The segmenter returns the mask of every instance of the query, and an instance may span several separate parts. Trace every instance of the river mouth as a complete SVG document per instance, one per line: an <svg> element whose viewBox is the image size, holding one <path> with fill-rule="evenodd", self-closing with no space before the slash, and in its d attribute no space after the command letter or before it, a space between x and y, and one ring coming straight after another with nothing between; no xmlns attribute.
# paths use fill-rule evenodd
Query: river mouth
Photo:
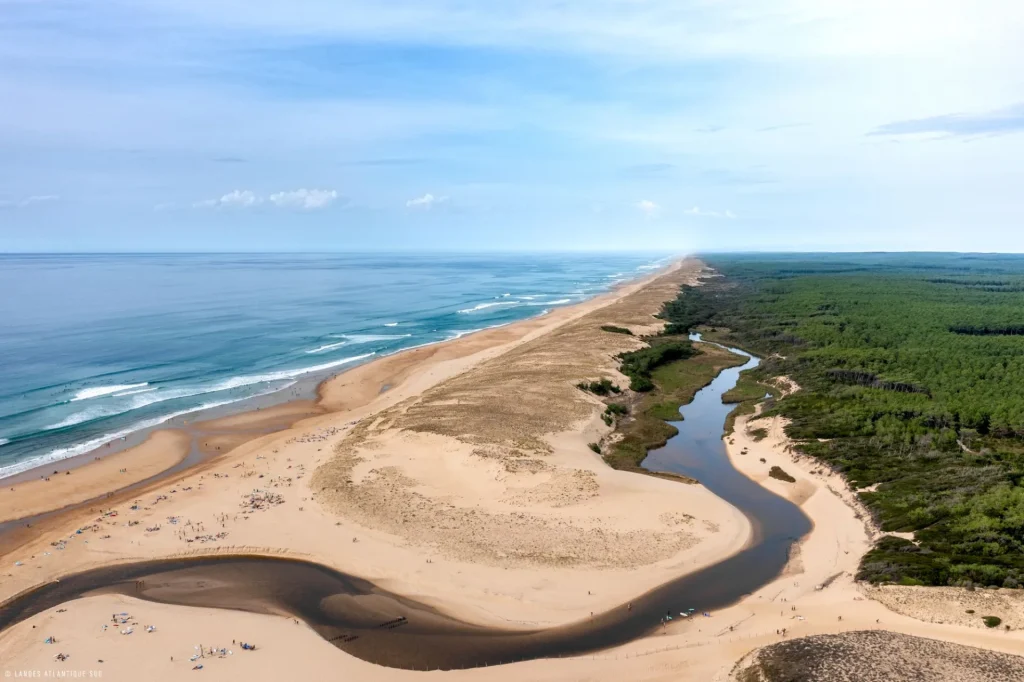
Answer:
<svg viewBox="0 0 1024 682"><path fill-rule="evenodd" d="M655 631L666 613L715 610L727 606L774 579L786 564L792 544L810 530L812 524L796 505L770 492L732 468L721 437L723 423L732 406L721 404L721 395L735 385L741 371L757 365L757 359L735 349L729 349L752 358L742 367L727 369L696 394L693 401L681 410L685 420L675 423L680 432L665 447L650 453L643 466L698 478L707 488L744 512L754 527L753 539L744 550L716 564L664 584L619 607L572 624L535 631L508 630L481 627L455 619L427 605L384 590L373 583L312 562L277 557L224 555L120 564L77 573L16 596L0 607L0 631L63 602L85 596L115 593L161 603L284 615L300 619L335 646L361 659L390 667L424 670L469 668L534 659L576 655L622 644Z"/></svg>

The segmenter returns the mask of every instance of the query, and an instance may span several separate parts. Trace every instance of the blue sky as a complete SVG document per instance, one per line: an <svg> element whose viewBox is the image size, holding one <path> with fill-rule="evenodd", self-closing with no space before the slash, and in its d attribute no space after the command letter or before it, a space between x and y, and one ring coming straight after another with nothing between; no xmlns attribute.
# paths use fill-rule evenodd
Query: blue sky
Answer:
<svg viewBox="0 0 1024 682"><path fill-rule="evenodd" d="M150 250L583 249L1024 250L1024 4L1014 0L516 0L104 0L0 0L0 250Z"/></svg>

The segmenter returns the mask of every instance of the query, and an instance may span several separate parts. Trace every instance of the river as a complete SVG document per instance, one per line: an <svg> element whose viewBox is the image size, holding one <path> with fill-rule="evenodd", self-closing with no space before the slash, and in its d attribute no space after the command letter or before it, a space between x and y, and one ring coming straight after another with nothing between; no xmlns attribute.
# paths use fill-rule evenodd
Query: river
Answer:
<svg viewBox="0 0 1024 682"><path fill-rule="evenodd" d="M797 506L763 488L731 467L721 436L724 421L733 406L722 404L721 395L736 385L740 372L756 366L759 359L732 347L728 350L750 358L744 366L725 369L681 410L683 420L673 423L680 431L665 447L650 453L643 466L693 477L745 514L754 528L749 546L721 562L669 582L633 599L631 609L624 605L576 623L535 631L515 631L481 627L457 620L429 606L382 589L371 582L310 562L275 557L220 556L140 562L99 568L75 574L16 597L0 609L0 630L63 602L91 594L120 593L155 602L287 614L303 620L320 635L349 654L377 664L418 670L467 668L540 658L577 655L621 644L653 632L667 612L674 614L693 608L697 613L724 608L776 578L786 564L792 544L812 529L810 522Z"/></svg>

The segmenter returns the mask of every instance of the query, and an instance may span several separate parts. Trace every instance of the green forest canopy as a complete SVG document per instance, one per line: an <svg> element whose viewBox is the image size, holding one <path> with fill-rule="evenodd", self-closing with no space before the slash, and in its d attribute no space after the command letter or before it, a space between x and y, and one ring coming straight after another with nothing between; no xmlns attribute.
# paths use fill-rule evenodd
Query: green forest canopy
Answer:
<svg viewBox="0 0 1024 682"><path fill-rule="evenodd" d="M703 260L720 274L699 287L685 287L678 299L666 305L662 314L674 334L706 326L728 331L728 340L767 358L760 373L791 376L805 389L775 403L770 411L792 419L788 435L801 441L801 448L844 472L855 487L879 486L860 495L886 531L915 531L917 544L892 538L878 545L862 562L861 578L934 584L964 582L1013 586L1024 581L1024 337L1024 257L980 254L747 254L706 256Z"/></svg>

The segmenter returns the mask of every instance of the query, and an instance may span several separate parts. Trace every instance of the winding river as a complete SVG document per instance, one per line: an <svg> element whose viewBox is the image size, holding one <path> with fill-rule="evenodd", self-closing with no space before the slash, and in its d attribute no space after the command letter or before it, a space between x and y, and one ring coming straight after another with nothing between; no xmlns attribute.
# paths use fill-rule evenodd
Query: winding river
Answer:
<svg viewBox="0 0 1024 682"><path fill-rule="evenodd" d="M810 522L797 506L773 494L736 471L729 462L721 436L725 418L733 406L722 404L721 395L735 385L741 371L756 366L759 359L732 347L728 350L749 358L744 366L726 369L681 409L683 420L674 424L680 431L664 448L650 453L643 466L698 478L707 488L742 511L754 526L753 539L744 550L714 565L669 582L633 599L631 610L624 605L574 624L534 631L506 630L482 627L457 620L425 604L389 592L368 581L310 562L283 558L248 556L216 556L119 564L78 573L18 595L0 607L0 630L63 602L89 595L117 592L156 602L288 615L303 620L320 635L349 654L377 664L418 670L468 668L539 658L577 655L628 642L656 629L666 611L674 613L690 608L706 612L727 606L777 577L787 561L792 544L812 529Z"/></svg>

